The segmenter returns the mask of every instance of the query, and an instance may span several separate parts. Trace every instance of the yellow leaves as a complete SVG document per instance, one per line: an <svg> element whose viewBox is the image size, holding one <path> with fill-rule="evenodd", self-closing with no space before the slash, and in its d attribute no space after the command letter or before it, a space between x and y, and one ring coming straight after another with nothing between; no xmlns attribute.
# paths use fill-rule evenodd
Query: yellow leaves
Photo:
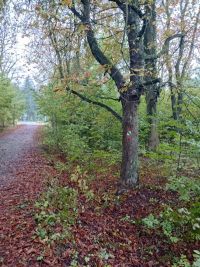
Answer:
<svg viewBox="0 0 200 267"><path fill-rule="evenodd" d="M66 6L70 7L72 6L72 0L62 0L62 4L64 5L68 5Z"/></svg>
<svg viewBox="0 0 200 267"><path fill-rule="evenodd" d="M79 25L78 26L78 33L84 33L86 29L86 25L82 24L81 24Z"/></svg>
<svg viewBox="0 0 200 267"><path fill-rule="evenodd" d="M59 86L56 86L53 90L53 92L56 94L54 96L59 98L60 96L64 96L66 93L63 87Z"/></svg>
<svg viewBox="0 0 200 267"><path fill-rule="evenodd" d="M167 38L173 35L174 34L174 30L170 29L167 29L164 33L163 35L165 39L166 38Z"/></svg>
<svg viewBox="0 0 200 267"><path fill-rule="evenodd" d="M156 0L140 0L140 5L152 5L155 1ZM132 4L132 0L128 2L130 3L128 4Z"/></svg>
<svg viewBox="0 0 200 267"><path fill-rule="evenodd" d="M165 13L165 8L161 6L157 7L157 14L161 15L161 14Z"/></svg>
<svg viewBox="0 0 200 267"><path fill-rule="evenodd" d="M154 4L155 0L149 0L145 1L145 4L151 5Z"/></svg>
<svg viewBox="0 0 200 267"><path fill-rule="evenodd" d="M124 86L125 87L120 88L119 92L122 93L124 93L128 91L128 87Z"/></svg>

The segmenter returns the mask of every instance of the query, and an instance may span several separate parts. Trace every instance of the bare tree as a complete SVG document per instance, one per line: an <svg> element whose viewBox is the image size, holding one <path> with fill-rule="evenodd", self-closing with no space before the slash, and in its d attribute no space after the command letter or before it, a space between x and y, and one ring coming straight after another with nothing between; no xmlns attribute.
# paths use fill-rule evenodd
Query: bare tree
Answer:
<svg viewBox="0 0 200 267"><path fill-rule="evenodd" d="M172 7L169 0L166 0L161 2L164 6L166 17L166 32L169 33L176 31L179 31L182 35L179 44L178 49L174 49L173 43L171 47L168 43L165 62L168 74L168 78L171 95L171 102L173 118L176 120L180 118L181 116L183 102L184 90L184 83L188 76L190 69L190 65L195 54L195 48L199 35L198 36L200 12L199 1L185 0L180 0L176 6ZM179 14L179 18L175 20L172 13L170 11L171 8L174 8ZM177 21L176 25L173 21Z"/></svg>
<svg viewBox="0 0 200 267"><path fill-rule="evenodd" d="M3 1L4 5L1 14L2 14L0 26L0 71L3 75L7 76L12 77L14 70L15 72L14 67L17 61L17 56L14 51L14 47L16 42L17 30L17 24L14 20L12 16L13 14L11 10L12 10L12 5L11 3L7 1Z"/></svg>

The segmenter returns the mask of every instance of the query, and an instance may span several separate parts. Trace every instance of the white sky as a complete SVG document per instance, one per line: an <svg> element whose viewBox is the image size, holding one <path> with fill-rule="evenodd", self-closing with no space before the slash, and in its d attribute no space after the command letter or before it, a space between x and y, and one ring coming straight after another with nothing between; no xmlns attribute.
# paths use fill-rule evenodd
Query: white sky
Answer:
<svg viewBox="0 0 200 267"><path fill-rule="evenodd" d="M16 44L13 49L16 54L18 59L16 64L15 67L16 73L15 71L14 77L14 81L20 84L23 83L24 79L28 76L34 76L36 73L36 65L32 63L33 64L28 63L27 60L28 52L29 54L27 45L29 44L30 40L28 37L24 36L20 33L18 34L17 35L17 40Z"/></svg>

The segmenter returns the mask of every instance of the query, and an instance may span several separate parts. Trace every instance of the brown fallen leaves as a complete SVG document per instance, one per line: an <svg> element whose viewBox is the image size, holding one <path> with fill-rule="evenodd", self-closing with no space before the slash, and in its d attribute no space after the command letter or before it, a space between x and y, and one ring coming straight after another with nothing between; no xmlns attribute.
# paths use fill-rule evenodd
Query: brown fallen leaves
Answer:
<svg viewBox="0 0 200 267"><path fill-rule="evenodd" d="M9 266L15 267L26 266L35 266L33 267L41 266L40 262L36 260L44 250L43 244L42 244L36 239L34 239L35 231L35 224L33 215L34 213L34 203L40 193L44 188L45 174L55 172L48 164L48 161L41 156L37 146L32 146L32 147L21 160L20 164L16 166L12 166L13 172L13 179L12 183L0 189L0 266L8 267ZM50 257L48 264L45 265L50 267L49 262L51 262L55 267L55 259L52 255L49 251L45 251ZM33 141L37 143L37 140Z"/></svg>
<svg viewBox="0 0 200 267"><path fill-rule="evenodd" d="M194 249L197 249L197 244L183 243L171 245L161 236L157 235L151 231L144 230L141 225L133 223L153 212L159 213L161 208L161 204L176 201L176 196L161 189L153 189L149 186L141 186L141 188L133 190L120 197L114 196L117 180L111 173L100 175L96 174L96 178L91 182L91 187L96 196L92 201L87 201L84 197L80 195L79 200L79 214L77 222L71 229L73 236L73 241L67 240L49 245L42 241L35 235L36 225L34 219L34 203L42 191L46 189L45 186L47 177L57 175L56 171L50 163L41 155L41 151L36 147L29 150L15 173L15 178L10 186L1 190L0 201L0 265L6 267L17 267L28 266L32 267L47 266L94 266L103 267L120 266L124 267L133 266L134 267L171 266L171 258L176 255L186 254L190 255ZM67 173L60 175L60 182L64 185L71 185ZM150 184L151 177L148 176L147 180Z"/></svg>

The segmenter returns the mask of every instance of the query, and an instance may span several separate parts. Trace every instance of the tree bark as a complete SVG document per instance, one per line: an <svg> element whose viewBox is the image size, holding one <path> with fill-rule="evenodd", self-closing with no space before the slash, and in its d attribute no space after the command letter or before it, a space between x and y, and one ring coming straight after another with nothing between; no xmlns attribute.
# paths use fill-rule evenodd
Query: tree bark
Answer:
<svg viewBox="0 0 200 267"><path fill-rule="evenodd" d="M183 99L183 90L181 86L181 89L179 93L178 92L177 101L177 118L180 119L181 119L182 115L182 111Z"/></svg>
<svg viewBox="0 0 200 267"><path fill-rule="evenodd" d="M148 120L149 127L148 138L148 150L155 150L159 144L159 139L157 127L157 101L159 94L159 89L156 84L152 84L147 87L146 94L146 103L147 107L146 109ZM144 33L144 50L147 55L151 55L156 54L156 13L155 0L150 4L146 3L145 9L147 16L146 25ZM145 81L147 82L154 79L157 75L157 65L156 67L157 62L156 58L154 59L145 59Z"/></svg>
<svg viewBox="0 0 200 267"><path fill-rule="evenodd" d="M171 102L172 114L173 119L176 120L178 119L177 113L176 102L176 96L174 92L174 89L172 85L170 85Z"/></svg>
<svg viewBox="0 0 200 267"><path fill-rule="evenodd" d="M146 92L146 101L147 109L146 107L147 113L147 118L149 126L148 141L148 149L151 150L156 150L159 144L159 138L157 126L158 122L157 121L157 96L154 95L157 94L156 89L154 89L154 86L152 86L151 89L153 91L148 92ZM154 91L155 90L155 93Z"/></svg>
<svg viewBox="0 0 200 267"><path fill-rule="evenodd" d="M122 141L122 153L121 176L121 186L129 187L137 185L139 183L138 166L138 111L137 113L138 106L138 102L136 101L133 102L123 101L122 106L123 111L122 128L123 132Z"/></svg>
<svg viewBox="0 0 200 267"><path fill-rule="evenodd" d="M144 64L140 53L143 49L143 45L140 34L140 19L137 13L133 10L131 6L124 5L118 4L120 9L124 12L124 19L126 26L126 32L128 39L129 50L130 64L130 84L126 91L121 94L121 98L123 114L122 123L122 130L123 134L122 139L122 154L121 177L121 185L128 187L136 186L139 182L139 174L138 151L138 107L141 94L139 87L142 80ZM136 10L139 10L139 6L138 1L135 1L135 6Z"/></svg>

